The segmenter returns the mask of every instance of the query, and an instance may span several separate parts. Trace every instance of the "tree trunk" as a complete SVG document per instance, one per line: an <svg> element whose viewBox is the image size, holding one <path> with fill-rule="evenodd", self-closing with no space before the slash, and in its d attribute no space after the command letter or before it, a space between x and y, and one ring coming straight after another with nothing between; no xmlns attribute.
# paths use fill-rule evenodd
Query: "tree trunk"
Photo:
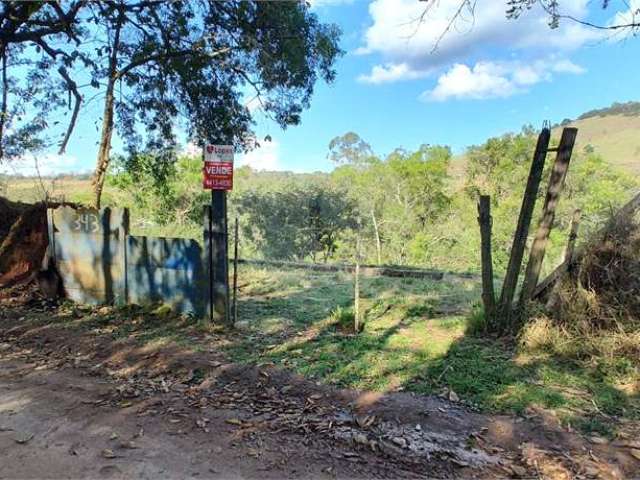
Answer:
<svg viewBox="0 0 640 480"><path fill-rule="evenodd" d="M92 182L94 191L94 208L99 209L101 205L101 199L104 183L110 160L110 150L113 131L114 104L115 100L114 90L118 75L117 68L118 53L120 40L120 34L123 18L122 12L120 12L119 20L115 27L114 38L111 54L109 60L109 75L105 97L102 128L99 147L94 175Z"/></svg>
<svg viewBox="0 0 640 480"><path fill-rule="evenodd" d="M378 225L377 220L375 215L375 211L372 207L371 212L373 223L376 242L377 262L378 265L381 265L381 244Z"/></svg>
<svg viewBox="0 0 640 480"><path fill-rule="evenodd" d="M8 90L7 67L6 48L2 46L0 53L2 60L2 102L0 116L0 162L4 157L4 135L5 125L8 113Z"/></svg>
<svg viewBox="0 0 640 480"><path fill-rule="evenodd" d="M94 207L100 210L102 192L110 158L109 158L113 129L114 103L114 95L115 79L110 77L107 88L103 116L103 120L99 148L93 180L94 196Z"/></svg>

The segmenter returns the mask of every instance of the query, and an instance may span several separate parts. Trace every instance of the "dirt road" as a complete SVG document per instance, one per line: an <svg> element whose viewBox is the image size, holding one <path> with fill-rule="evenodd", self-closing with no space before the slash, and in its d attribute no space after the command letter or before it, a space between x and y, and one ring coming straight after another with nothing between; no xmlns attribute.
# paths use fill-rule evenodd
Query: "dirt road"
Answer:
<svg viewBox="0 0 640 480"><path fill-rule="evenodd" d="M63 371L54 371L4 357L0 362L0 450L2 454L0 478L91 478L102 477L157 478L235 478L330 477L334 474L349 477L384 475L387 470L384 465L364 461L355 453L353 458L326 442L282 435L275 438L256 435L250 438L238 434L238 425L226 422L239 412L202 408L196 416L184 412L179 402L151 397L135 405L120 407L101 402L113 386L108 382ZM145 405L170 405L173 411L165 418L140 414Z"/></svg>
<svg viewBox="0 0 640 480"><path fill-rule="evenodd" d="M236 365L228 362L220 352L219 343L227 341L225 335L194 335L189 346L169 341L141 343L139 338L112 338L109 323L134 319L109 320L110 311L96 310L84 312L0 300L0 478L361 478L584 478L631 479L639 464L631 455L631 445L595 444L561 428L555 420L533 412L528 418L482 415L448 399L399 393L384 394L334 389L290 374L271 365Z"/></svg>

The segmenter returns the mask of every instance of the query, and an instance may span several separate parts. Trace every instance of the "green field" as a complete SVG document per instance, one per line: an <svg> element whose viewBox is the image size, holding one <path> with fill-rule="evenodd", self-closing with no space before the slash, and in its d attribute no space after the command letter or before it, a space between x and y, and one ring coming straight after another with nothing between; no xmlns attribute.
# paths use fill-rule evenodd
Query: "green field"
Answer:
<svg viewBox="0 0 640 480"><path fill-rule="evenodd" d="M613 436L621 422L640 419L640 398L636 389L640 378L638 367L624 358L569 358L544 349L529 348L516 339L495 339L473 335L469 330L478 314L475 304L479 296L479 280L449 276L440 281L406 278L362 277L362 305L364 329L356 335L352 330L353 276L344 272L328 273L297 269L267 269L243 266L239 272L238 327L221 335L220 328L199 320L171 315L164 309L125 307L107 315L89 315L80 320L70 315L70 328L87 328L110 333L116 339L135 339L142 345L177 343L186 347L207 351L212 348L211 338L219 339L216 344L235 362L251 364L272 364L325 384L380 392L403 391L428 394L442 394L484 411L526 414L531 409L542 409L549 412L563 423L587 432Z"/></svg>

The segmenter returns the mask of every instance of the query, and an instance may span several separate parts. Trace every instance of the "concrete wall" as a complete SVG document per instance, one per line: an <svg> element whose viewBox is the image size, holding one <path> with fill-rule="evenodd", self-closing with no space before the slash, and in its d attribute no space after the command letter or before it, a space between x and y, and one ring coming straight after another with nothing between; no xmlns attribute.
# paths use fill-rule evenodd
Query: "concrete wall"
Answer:
<svg viewBox="0 0 640 480"><path fill-rule="evenodd" d="M182 313L191 313L199 317L206 316L208 301L208 273L204 268L202 248L195 240L170 238L137 237L128 235L129 219L127 210L106 208L99 211L91 209L77 210L67 207L48 210L49 235L53 257L64 284L66 295L75 302L91 304L116 304L162 302Z"/></svg>

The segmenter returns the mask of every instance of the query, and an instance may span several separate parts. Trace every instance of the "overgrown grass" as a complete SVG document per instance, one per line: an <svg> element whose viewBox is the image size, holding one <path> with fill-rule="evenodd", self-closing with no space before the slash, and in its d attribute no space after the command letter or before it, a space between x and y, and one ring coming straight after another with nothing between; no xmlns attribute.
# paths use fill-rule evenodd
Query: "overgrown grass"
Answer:
<svg viewBox="0 0 640 480"><path fill-rule="evenodd" d="M221 346L233 361L253 363L272 363L319 381L344 387L375 390L383 392L401 390L432 395L453 389L463 402L485 411L525 414L532 409L547 409L565 424L601 435L614 435L620 417L640 421L640 410L638 362L624 357L601 357L579 358L522 337L519 342L498 340L472 334L473 325L481 323L481 312L474 306L479 294L478 280L449 278L439 281L365 276L361 281L364 330L358 334L345 327L353 323L352 275L345 273L325 273L290 269L267 270L242 266L240 271L239 322L236 332L223 332ZM213 328L195 319L178 317L158 309L131 307L101 311L88 310L80 315L73 315L73 306L62 320L68 328L83 328L111 336L116 342L133 340L140 344L177 343L197 350L210 348L207 339ZM550 330L535 338L561 338Z"/></svg>
<svg viewBox="0 0 640 480"><path fill-rule="evenodd" d="M616 416L640 419L640 401L637 394L625 389L625 384L639 380L637 368L609 359L593 359L587 362L528 347L515 341L501 341L476 335L482 323L482 312L474 306L480 294L475 280L448 280L440 282L413 279L365 278L363 284L364 331L356 335L343 329L344 322L352 322L352 291L351 275L342 273L331 274L290 270L271 271L247 268L241 273L243 286L240 303L241 332L227 349L233 359L244 362L272 362L311 378L345 387L389 391L401 389L428 394L439 393L446 389L454 390L462 400L485 411L524 413L533 408L549 409L563 422L588 431L612 434Z"/></svg>

